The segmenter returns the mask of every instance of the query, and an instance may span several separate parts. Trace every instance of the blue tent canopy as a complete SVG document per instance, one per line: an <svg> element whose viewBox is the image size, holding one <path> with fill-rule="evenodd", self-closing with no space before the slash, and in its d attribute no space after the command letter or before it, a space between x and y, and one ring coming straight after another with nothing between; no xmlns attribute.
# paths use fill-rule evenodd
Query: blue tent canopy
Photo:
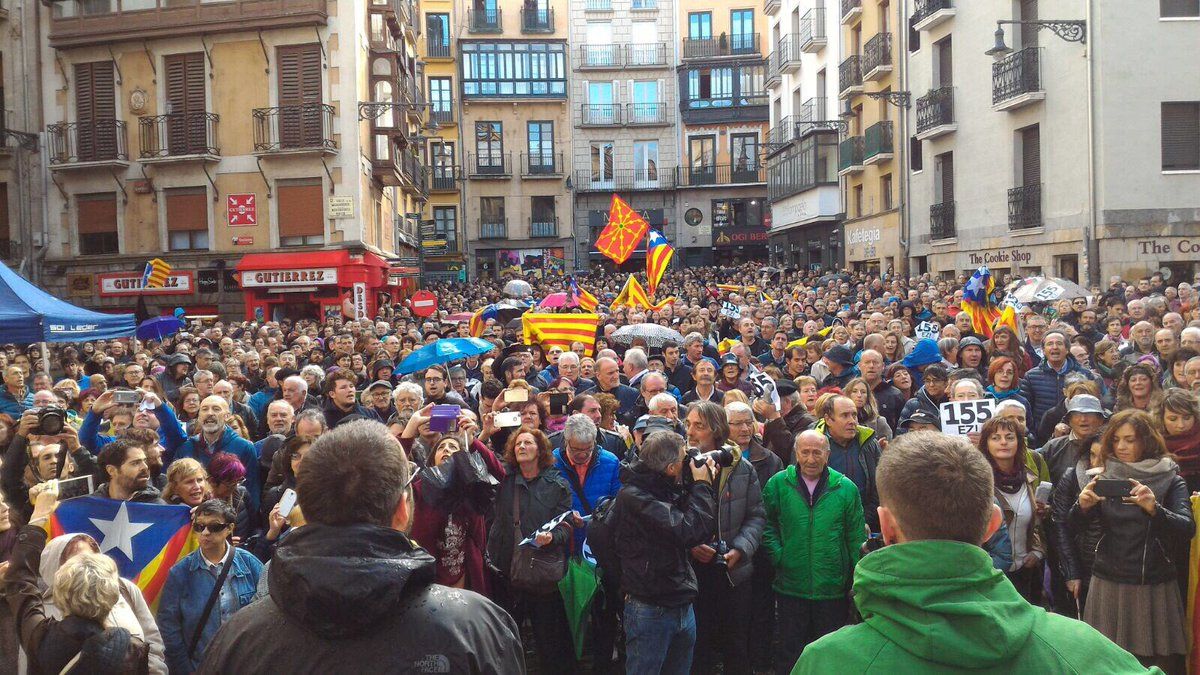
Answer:
<svg viewBox="0 0 1200 675"><path fill-rule="evenodd" d="M114 315L97 312L81 308L54 297L31 283L6 266L0 263L0 342L28 344L38 342L72 342L133 336L136 330L136 320L133 314Z"/></svg>

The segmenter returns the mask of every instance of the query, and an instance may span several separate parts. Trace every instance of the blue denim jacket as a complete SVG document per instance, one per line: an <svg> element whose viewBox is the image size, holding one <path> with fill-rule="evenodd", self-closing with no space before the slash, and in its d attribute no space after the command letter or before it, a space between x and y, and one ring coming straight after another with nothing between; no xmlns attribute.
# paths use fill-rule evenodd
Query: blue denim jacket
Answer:
<svg viewBox="0 0 1200 675"><path fill-rule="evenodd" d="M207 569L197 549L173 566L160 596L157 620L165 645L168 665L173 675L191 673L197 670L203 659L205 649L217 632L221 624L221 608L217 602L209 616L193 657L189 660L187 652L198 622L215 584L215 578ZM237 610L253 602L263 564L249 552L235 547L233 563L225 583L233 589Z"/></svg>

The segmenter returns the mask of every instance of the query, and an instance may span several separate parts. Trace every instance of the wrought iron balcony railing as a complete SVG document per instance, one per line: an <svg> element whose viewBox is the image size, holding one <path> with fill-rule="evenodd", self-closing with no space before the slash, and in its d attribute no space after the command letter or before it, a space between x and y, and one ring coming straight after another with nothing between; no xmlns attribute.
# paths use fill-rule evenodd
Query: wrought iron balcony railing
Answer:
<svg viewBox="0 0 1200 675"><path fill-rule="evenodd" d="M139 117L140 158L145 159L154 159L202 155L219 156L220 152L217 142L217 125L220 117L214 113L201 112Z"/></svg>
<svg viewBox="0 0 1200 675"><path fill-rule="evenodd" d="M956 237L955 214L955 201L951 201L930 205L930 235L932 240L950 239Z"/></svg>
<svg viewBox="0 0 1200 675"><path fill-rule="evenodd" d="M894 153L893 136L893 121L883 120L867 128L865 132L863 161L882 155L890 155Z"/></svg>
<svg viewBox="0 0 1200 675"><path fill-rule="evenodd" d="M863 166L864 150L864 139L861 135L843 139L839 145L839 171L859 169Z"/></svg>
<svg viewBox="0 0 1200 675"><path fill-rule="evenodd" d="M523 7L521 10L521 30L525 33L549 33L555 30L554 8L550 7Z"/></svg>
<svg viewBox="0 0 1200 675"><path fill-rule="evenodd" d="M468 14L469 24L469 31L473 33L502 33L502 12L500 8L492 8L490 9L471 9Z"/></svg>
<svg viewBox="0 0 1200 675"><path fill-rule="evenodd" d="M861 64L861 60L859 55L850 55L839 64L839 91L843 93L855 87L861 87L863 82Z"/></svg>
<svg viewBox="0 0 1200 675"><path fill-rule="evenodd" d="M893 62L892 53L892 32L881 32L869 39L864 46L861 69L864 77L870 77L878 68L890 68Z"/></svg>
<svg viewBox="0 0 1200 675"><path fill-rule="evenodd" d="M621 67L623 54L619 45L607 44L599 44L593 45L586 44L580 45L579 68L596 68L611 69Z"/></svg>
<svg viewBox="0 0 1200 675"><path fill-rule="evenodd" d="M617 126L622 123L621 104L581 104L581 126Z"/></svg>
<svg viewBox="0 0 1200 675"><path fill-rule="evenodd" d="M954 87L942 87L931 90L925 95L916 100L917 133L920 134L940 126L954 124Z"/></svg>
<svg viewBox="0 0 1200 675"><path fill-rule="evenodd" d="M1015 230L1029 229L1042 226L1042 183L1037 183L1008 189L1009 223L1009 230Z"/></svg>
<svg viewBox="0 0 1200 675"><path fill-rule="evenodd" d="M336 151L337 145L333 137L333 121L334 109L332 105L316 103L303 104L254 109L254 147L256 153L266 153L311 150Z"/></svg>
<svg viewBox="0 0 1200 675"><path fill-rule="evenodd" d="M733 56L752 55L760 52L760 35L756 33L737 33L732 35L722 34L718 37L702 38L684 38L682 46L682 59L694 59Z"/></svg>
<svg viewBox="0 0 1200 675"><path fill-rule="evenodd" d="M1040 56L1038 47L1028 47L1017 51L993 63L992 70L993 105L999 104L1022 95L1041 91L1040 70Z"/></svg>
<svg viewBox="0 0 1200 675"><path fill-rule="evenodd" d="M128 162L126 122L114 119L99 119L86 122L64 123L52 124L47 127L49 164L61 166L98 162Z"/></svg>
<svg viewBox="0 0 1200 675"><path fill-rule="evenodd" d="M531 153L521 153L522 175L528 177L551 177L563 175L564 167L564 158L562 152L544 151Z"/></svg>
<svg viewBox="0 0 1200 675"><path fill-rule="evenodd" d="M555 217L549 220L533 219L529 219L529 226L530 238L558 238L558 218Z"/></svg>
<svg viewBox="0 0 1200 675"><path fill-rule="evenodd" d="M496 222L490 222L480 221L480 239L507 239L507 219Z"/></svg>

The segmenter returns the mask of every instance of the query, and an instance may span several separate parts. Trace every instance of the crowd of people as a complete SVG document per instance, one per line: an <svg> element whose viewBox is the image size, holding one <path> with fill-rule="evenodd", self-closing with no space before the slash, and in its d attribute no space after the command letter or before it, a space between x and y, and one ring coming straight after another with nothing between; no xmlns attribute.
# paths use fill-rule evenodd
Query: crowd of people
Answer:
<svg viewBox="0 0 1200 675"><path fill-rule="evenodd" d="M1091 289L1091 296L1020 306L1016 325L978 333L962 301L964 279L900 278L744 267L673 269L658 287L663 310L608 309L625 276L597 271L576 280L601 301L595 344L525 344L519 320L489 318L481 328L491 352L401 375L399 365L422 346L472 332L461 315L502 299L503 281L435 286L440 312L421 319L401 302L372 320L195 323L159 343L122 339L51 347L4 345L0 352L0 551L10 612L0 617L0 672L284 672L288 671L733 673L871 671L889 668L1130 671L1148 667L1181 674L1191 635L1185 619L1194 521L1190 496L1200 488L1200 293L1188 283L1169 286L1158 276ZM153 610L89 534L47 537L45 525L59 502L58 479L91 475L98 498L189 506L198 549L174 564ZM585 609L583 643L558 585L569 565L593 562L598 590ZM962 436L941 428L943 403L991 400L992 417ZM614 336L619 327L650 323L675 330L679 339ZM532 279L532 300L566 290L561 279Z"/></svg>

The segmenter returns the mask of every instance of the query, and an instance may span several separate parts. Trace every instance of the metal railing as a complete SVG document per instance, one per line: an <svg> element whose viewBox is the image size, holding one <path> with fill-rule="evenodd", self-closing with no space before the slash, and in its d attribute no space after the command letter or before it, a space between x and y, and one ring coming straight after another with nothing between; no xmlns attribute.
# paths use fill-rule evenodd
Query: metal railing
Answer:
<svg viewBox="0 0 1200 675"><path fill-rule="evenodd" d="M720 185L732 185L758 183L765 182L766 178L765 166L755 159L747 163L736 165L725 164L719 165L706 165L681 167L677 168L678 174L677 187L690 187Z"/></svg>
<svg viewBox="0 0 1200 675"><path fill-rule="evenodd" d="M864 160L885 154L892 155L894 151L893 138L893 121L880 121L866 129L864 140Z"/></svg>
<svg viewBox="0 0 1200 675"><path fill-rule="evenodd" d="M861 0L841 0L841 16L844 20L853 10L861 10Z"/></svg>
<svg viewBox="0 0 1200 675"><path fill-rule="evenodd" d="M619 68L622 64L622 51L618 45L609 44L601 45L585 45L579 47L580 53L579 68Z"/></svg>
<svg viewBox="0 0 1200 675"><path fill-rule="evenodd" d="M777 51L773 51L768 54L765 70L765 86L769 87L779 84L781 77L781 64L779 63Z"/></svg>
<svg viewBox="0 0 1200 675"><path fill-rule="evenodd" d="M912 23L917 24L940 10L953 8L952 0L916 0L915 7L912 16Z"/></svg>
<svg viewBox="0 0 1200 675"><path fill-rule="evenodd" d="M861 69L864 76L869 76L876 68L893 65L892 53L892 32L878 33L865 43Z"/></svg>
<svg viewBox="0 0 1200 675"><path fill-rule="evenodd" d="M507 219L497 222L488 222L480 221L480 239L507 239Z"/></svg>
<svg viewBox="0 0 1200 675"><path fill-rule="evenodd" d="M631 10L654 10L658 9L658 0L631 0Z"/></svg>
<svg viewBox="0 0 1200 675"><path fill-rule="evenodd" d="M452 58L452 45L450 42L444 43L432 40L427 38L427 58Z"/></svg>
<svg viewBox="0 0 1200 675"><path fill-rule="evenodd" d="M807 99L796 113L799 122L825 121L829 119L827 108L827 101L826 97L820 96Z"/></svg>
<svg viewBox="0 0 1200 675"><path fill-rule="evenodd" d="M853 87L862 87L862 75L861 64L859 55L850 55L839 64L839 91L844 92Z"/></svg>
<svg viewBox="0 0 1200 675"><path fill-rule="evenodd" d="M622 110L620 104L581 104L581 126L616 126L622 124Z"/></svg>
<svg viewBox="0 0 1200 675"><path fill-rule="evenodd" d="M667 117L668 105L662 102L646 102L644 103L630 103L626 105L624 121L628 125L645 125L664 124L668 121Z"/></svg>
<svg viewBox="0 0 1200 675"><path fill-rule="evenodd" d="M1034 228L1042 226L1042 183L1014 187L1008 190L1009 224L1009 230L1017 230Z"/></svg>
<svg viewBox="0 0 1200 675"><path fill-rule="evenodd" d="M545 151L547 152L521 153L522 175L536 177L562 175L564 168L564 158L562 152Z"/></svg>
<svg viewBox="0 0 1200 675"><path fill-rule="evenodd" d="M801 51L799 47L797 36L792 34L785 34L778 39L775 52L780 71L784 71L793 66L799 67Z"/></svg>
<svg viewBox="0 0 1200 675"><path fill-rule="evenodd" d="M625 46L625 65L629 67L646 66L659 66L666 65L668 57L667 49L668 45L664 42L657 43L647 43L629 44Z"/></svg>
<svg viewBox="0 0 1200 675"><path fill-rule="evenodd" d="M1041 91L1040 72L1040 55L1038 47L1025 47L992 64L993 105L998 104L1021 95Z"/></svg>
<svg viewBox="0 0 1200 675"><path fill-rule="evenodd" d="M842 140L839 145L839 172L854 167L862 168L864 155L864 138L861 136L854 136Z"/></svg>
<svg viewBox="0 0 1200 675"><path fill-rule="evenodd" d="M508 178L512 176L511 161L511 152L490 152L482 155L476 153L468 155L467 169L469 177L478 179L495 178Z"/></svg>
<svg viewBox="0 0 1200 675"><path fill-rule="evenodd" d="M767 140L768 145L775 146L780 146L789 143L794 140L795 116L786 116L768 131Z"/></svg>
<svg viewBox="0 0 1200 675"><path fill-rule="evenodd" d="M953 87L943 87L930 90L927 94L917 99L916 104L917 134L922 133L937 127L954 123Z"/></svg>
<svg viewBox="0 0 1200 675"><path fill-rule="evenodd" d="M256 152L275 152L293 150L336 150L337 146L332 134L334 109L332 105L316 103L303 104L254 109L254 147Z"/></svg>
<svg viewBox="0 0 1200 675"><path fill-rule="evenodd" d="M482 10L474 9L469 10L469 31L473 33L502 33L502 10L498 8L486 9Z"/></svg>
<svg viewBox="0 0 1200 675"><path fill-rule="evenodd" d="M760 35L756 33L738 33L733 35L722 34L718 37L708 38L684 38L682 45L682 58L691 59L758 54L760 50Z"/></svg>
<svg viewBox="0 0 1200 675"><path fill-rule="evenodd" d="M799 40L801 50L806 50L819 44L824 45L827 39L825 11L825 7L816 7L811 9L802 17L800 25Z"/></svg>
<svg viewBox="0 0 1200 675"><path fill-rule="evenodd" d="M585 0L585 11L612 11L612 0Z"/></svg>
<svg viewBox="0 0 1200 675"><path fill-rule="evenodd" d="M521 30L525 33L534 33L553 32L555 28L554 9L551 7L523 7L521 10Z"/></svg>
<svg viewBox="0 0 1200 675"><path fill-rule="evenodd" d="M674 169L656 167L639 169L609 169L597 171L594 176L592 170L584 169L575 171L574 187L577 192L610 192L620 190L638 191L643 190L658 190L671 189L675 187L676 173Z"/></svg>
<svg viewBox="0 0 1200 675"><path fill-rule="evenodd" d="M765 92L748 92L737 96L726 96L707 98L685 98L681 103L682 107L688 110L716 109L729 108L733 109L754 106L766 106L769 102L769 94Z"/></svg>
<svg viewBox="0 0 1200 675"><path fill-rule="evenodd" d="M455 111L454 102L451 97L450 99L440 99L430 102L430 119L441 124L453 123L455 120Z"/></svg>
<svg viewBox="0 0 1200 675"><path fill-rule="evenodd" d="M128 161L126 124L122 121L113 119L100 119L87 122L65 123L52 124L47 127L49 163L53 165L72 164L89 162Z"/></svg>
<svg viewBox="0 0 1200 675"><path fill-rule="evenodd" d="M454 191L458 190L457 182L461 177L461 167L457 166L435 166L431 167L431 172L429 178L429 186L431 191Z"/></svg>
<svg viewBox="0 0 1200 675"><path fill-rule="evenodd" d="M554 217L551 221L543 221L535 220L531 218L528 223L529 225L530 238L558 238L558 218Z"/></svg>
<svg viewBox="0 0 1200 675"><path fill-rule="evenodd" d="M951 201L930 205L930 235L932 240L948 239L956 237L955 210L955 201Z"/></svg>
<svg viewBox="0 0 1200 675"><path fill-rule="evenodd" d="M221 151L217 145L217 125L220 117L214 113L201 112L139 117L140 157L144 159L199 155L208 155L219 156Z"/></svg>

